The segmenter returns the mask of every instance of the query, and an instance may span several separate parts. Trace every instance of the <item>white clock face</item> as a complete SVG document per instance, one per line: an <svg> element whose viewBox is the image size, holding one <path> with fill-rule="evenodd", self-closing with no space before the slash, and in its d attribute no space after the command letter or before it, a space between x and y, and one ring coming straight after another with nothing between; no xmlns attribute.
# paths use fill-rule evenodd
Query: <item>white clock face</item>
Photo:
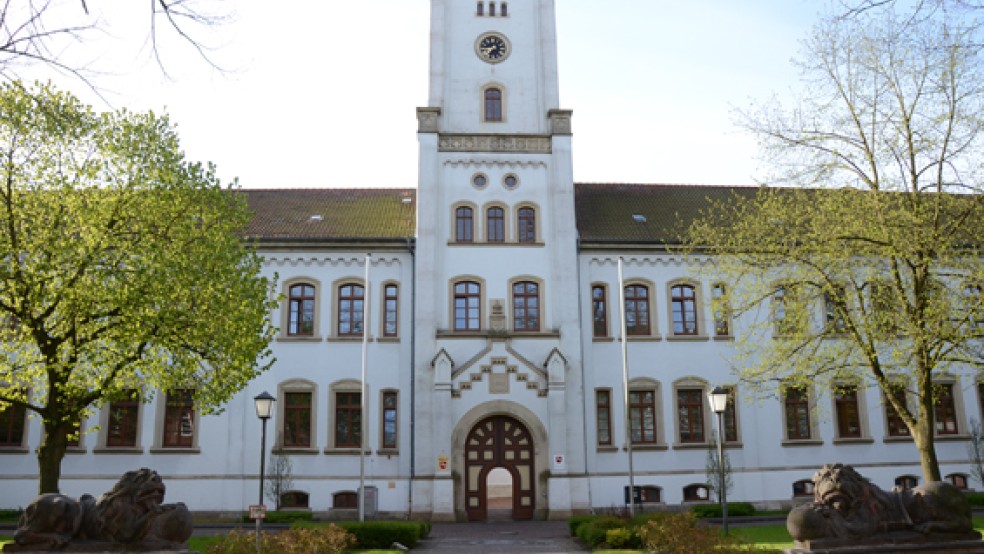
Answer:
<svg viewBox="0 0 984 554"><path fill-rule="evenodd" d="M505 37L497 33L485 33L479 37L476 43L476 52L481 59L489 63L499 63L507 58L511 50L509 43Z"/></svg>

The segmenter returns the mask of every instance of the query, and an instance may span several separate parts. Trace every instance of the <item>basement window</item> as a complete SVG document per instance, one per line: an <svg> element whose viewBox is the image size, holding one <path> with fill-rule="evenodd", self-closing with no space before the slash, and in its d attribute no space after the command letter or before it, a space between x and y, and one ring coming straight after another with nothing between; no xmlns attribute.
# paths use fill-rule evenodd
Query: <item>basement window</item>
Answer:
<svg viewBox="0 0 984 554"><path fill-rule="evenodd" d="M636 213L638 214L632 214L632 218L635 222L640 223L646 223L647 219L645 215Z"/></svg>

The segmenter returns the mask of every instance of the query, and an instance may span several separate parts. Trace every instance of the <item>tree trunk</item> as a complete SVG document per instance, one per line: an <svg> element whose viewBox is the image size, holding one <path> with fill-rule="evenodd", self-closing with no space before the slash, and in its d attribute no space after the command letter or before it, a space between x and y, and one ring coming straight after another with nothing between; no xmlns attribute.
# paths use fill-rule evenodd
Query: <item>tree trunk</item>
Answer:
<svg viewBox="0 0 984 554"><path fill-rule="evenodd" d="M44 420L44 440L38 450L39 472L40 477L39 486L39 494L59 492L59 483L61 472L61 464L67 448L67 435L71 426L63 421L55 422Z"/></svg>
<svg viewBox="0 0 984 554"><path fill-rule="evenodd" d="M923 475L925 482L942 481L935 445L935 410L933 400L931 380L928 386L925 382L920 390L919 405L919 416L913 438L918 451Z"/></svg>

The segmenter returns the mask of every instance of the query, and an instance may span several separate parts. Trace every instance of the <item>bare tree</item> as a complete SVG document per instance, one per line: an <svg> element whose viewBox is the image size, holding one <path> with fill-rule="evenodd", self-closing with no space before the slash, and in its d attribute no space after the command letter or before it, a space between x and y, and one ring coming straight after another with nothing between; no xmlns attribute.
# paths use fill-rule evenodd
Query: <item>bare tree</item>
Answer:
<svg viewBox="0 0 984 554"><path fill-rule="evenodd" d="M984 432L979 421L975 420L971 420L970 431L970 439L968 443L968 453L971 464L971 473L974 478L984 486Z"/></svg>
<svg viewBox="0 0 984 554"><path fill-rule="evenodd" d="M112 29L106 18L90 10L88 0L3 0L0 4L0 76L7 80L16 79L22 69L39 64L78 78L93 88L91 63L67 56L68 51L102 34L110 33ZM165 37L172 35L189 46L209 65L218 68L212 57L212 48L205 43L206 32L228 21L230 15L212 11L222 4L221 0L149 0L147 7L147 23L146 40L153 58L163 73L167 74L162 48Z"/></svg>
<svg viewBox="0 0 984 554"><path fill-rule="evenodd" d="M283 494L293 488L293 473L292 462L289 455L276 453L271 456L270 465L266 478L267 479L265 489L266 496L274 501L276 510L280 510L282 498Z"/></svg>

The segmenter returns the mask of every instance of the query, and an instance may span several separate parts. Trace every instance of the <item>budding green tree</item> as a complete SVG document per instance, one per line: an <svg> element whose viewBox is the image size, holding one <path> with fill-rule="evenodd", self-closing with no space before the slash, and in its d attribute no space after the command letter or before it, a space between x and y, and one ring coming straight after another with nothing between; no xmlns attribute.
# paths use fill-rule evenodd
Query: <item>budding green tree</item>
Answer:
<svg viewBox="0 0 984 554"><path fill-rule="evenodd" d="M925 480L941 480L934 442L938 432L953 433L940 399L974 378L984 362L984 309L981 292L984 285L984 200L981 195L984 142L984 62L977 22L948 13L940 2L917 3L916 12L901 13L892 1L847 17L833 17L817 25L805 44L802 66L807 93L791 108L772 102L741 112L740 123L759 137L769 166L777 170L768 180L788 187L749 189L712 204L685 232L685 241L709 263L709 272L730 285L730 307L742 327L734 362L744 380L769 391L810 390L817 394L842 394L877 386L917 448Z"/></svg>
<svg viewBox="0 0 984 554"><path fill-rule="evenodd" d="M135 395L146 402L157 392L193 388L197 413L212 413L272 363L267 346L273 334L268 315L273 305L272 284L260 275L261 259L239 235L250 216L243 198L231 187L222 186L212 167L186 161L169 119L150 113L96 113L69 94L44 85L26 87L16 82L0 85L0 330L0 407L38 415L44 430L38 453L41 492L57 492L66 443L78 432L79 422L101 405Z"/></svg>

